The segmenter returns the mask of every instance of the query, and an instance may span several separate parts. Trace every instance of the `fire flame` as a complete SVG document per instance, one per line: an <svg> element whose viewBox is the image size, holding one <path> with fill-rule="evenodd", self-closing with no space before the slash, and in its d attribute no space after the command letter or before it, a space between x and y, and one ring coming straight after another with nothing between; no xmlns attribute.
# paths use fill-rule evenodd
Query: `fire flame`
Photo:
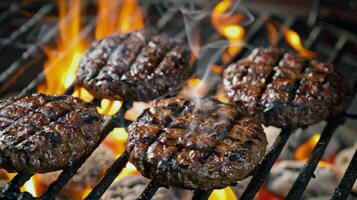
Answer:
<svg viewBox="0 0 357 200"><path fill-rule="evenodd" d="M267 30L268 36L268 40L271 45L277 45L278 41L278 31L276 27L272 22L268 21L266 21L265 24L265 26Z"/></svg>
<svg viewBox="0 0 357 200"><path fill-rule="evenodd" d="M62 94L75 81L76 73L80 60L85 50L88 46L86 40L80 37L81 25L81 7L82 5L80 0L72 1L59 1L59 20L60 37L58 42L56 48L45 47L45 51L48 58L44 65L46 82L38 87L38 92L48 94ZM97 40L115 33L128 33L140 29L144 27L143 15L138 4L135 0L114 1L106 0L100 0L98 3L98 19L95 32ZM98 106L98 113L105 115L113 115L118 112L122 103L119 101L113 101L106 99L102 99L100 108ZM93 100L93 96L88 91L83 88L75 88L73 95L89 102Z"/></svg>
<svg viewBox="0 0 357 200"><path fill-rule="evenodd" d="M126 128L115 128L106 138L104 141L104 145L105 143L117 156L124 152L127 142L128 134L125 129Z"/></svg>
<svg viewBox="0 0 357 200"><path fill-rule="evenodd" d="M316 53L310 50L303 47L300 36L294 31L290 29L286 28L284 30L284 35L285 39L289 44L292 48L293 48L302 56L306 58L312 59L312 58L316 57Z"/></svg>
<svg viewBox="0 0 357 200"><path fill-rule="evenodd" d="M122 33L127 33L135 31L144 28L144 20L143 14L136 0L125 0L121 1L103 0L99 0L98 5L98 22L96 28L96 39L100 39L110 35L117 32Z"/></svg>
<svg viewBox="0 0 357 200"><path fill-rule="evenodd" d="M320 138L320 134L318 133L316 133L309 139L298 147L295 152L295 159L297 160L306 161L309 159L312 152L318 142ZM326 161L319 161L318 166L321 167L332 167L333 169L333 165L332 164L325 160Z"/></svg>
<svg viewBox="0 0 357 200"><path fill-rule="evenodd" d="M232 187L226 187L226 188L218 190L214 190L211 195L210 194L209 200L237 200L237 198L234 192L231 188Z"/></svg>
<svg viewBox="0 0 357 200"><path fill-rule="evenodd" d="M87 46L84 40L80 37L81 23L81 2L78 0L74 0L69 2L65 1L59 1L59 25L60 37L55 48L45 47L44 50L48 58L44 65L46 82L38 87L38 92L49 94L61 94L75 81L75 74L81 57Z"/></svg>
<svg viewBox="0 0 357 200"><path fill-rule="evenodd" d="M37 175L33 175L21 188L22 193L23 192L26 191L33 195L34 197L38 197L39 195L39 190L37 190L41 187L38 180ZM6 179L10 181L11 180L15 177L17 173L8 173L6 170L0 169L0 174L1 176L5 176Z"/></svg>
<svg viewBox="0 0 357 200"><path fill-rule="evenodd" d="M233 3L233 0L223 0L215 6L211 14L211 20L212 24L217 31L228 40L229 46L226 52L224 53L222 58L224 62L227 62L242 49L245 35L245 30L242 26L237 25L245 16L232 13L226 13Z"/></svg>

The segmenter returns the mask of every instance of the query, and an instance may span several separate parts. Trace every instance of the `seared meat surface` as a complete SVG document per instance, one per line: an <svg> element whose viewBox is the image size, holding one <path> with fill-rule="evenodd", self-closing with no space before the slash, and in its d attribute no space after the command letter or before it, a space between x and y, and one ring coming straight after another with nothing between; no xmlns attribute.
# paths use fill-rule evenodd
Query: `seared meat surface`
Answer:
<svg viewBox="0 0 357 200"><path fill-rule="evenodd" d="M261 125L251 117L246 117L233 105L225 104L213 99L188 99L176 97L155 101L153 107L144 111L142 115L128 127L129 137L127 151L130 152L129 159L144 176L164 185L174 186L189 189L202 189L223 188L249 176L266 152L267 141Z"/></svg>
<svg viewBox="0 0 357 200"><path fill-rule="evenodd" d="M98 133L101 127L101 118L94 106L79 99L69 96L49 96L41 94L35 94L22 98L13 98L0 101L0 167L5 169L10 172L17 172L40 173L53 171L61 169L77 160L84 154L88 152L98 142L99 138Z"/></svg>
<svg viewBox="0 0 357 200"><path fill-rule="evenodd" d="M265 125L271 125L279 127L290 127L294 128L301 127L316 123L327 118L335 116L342 112L348 106L351 101L351 89L333 69L333 65L312 60L310 61L277 48L270 48L266 49L256 49L247 57L231 65L225 70L223 83L228 97L231 101L245 108L245 112L255 116L263 121Z"/></svg>
<svg viewBox="0 0 357 200"><path fill-rule="evenodd" d="M189 52L186 46L179 43L163 35L142 30L132 33L108 37L94 43L81 60L77 74L78 83L83 86L93 94L96 98L121 99L127 101L146 101L154 99L167 93L177 88L188 78L190 69L189 64Z"/></svg>

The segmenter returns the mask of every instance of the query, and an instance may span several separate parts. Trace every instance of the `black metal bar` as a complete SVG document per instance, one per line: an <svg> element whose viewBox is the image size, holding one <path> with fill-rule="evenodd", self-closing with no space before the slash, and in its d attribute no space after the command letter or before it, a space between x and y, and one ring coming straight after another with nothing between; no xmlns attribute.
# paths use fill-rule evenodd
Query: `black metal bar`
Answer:
<svg viewBox="0 0 357 200"><path fill-rule="evenodd" d="M32 81L31 81L27 87L23 89L19 95L21 97L28 95L36 91L37 86L44 81L46 73L54 69L54 67L50 67L45 70L44 70ZM96 18L94 18L94 19L90 21L86 27L81 31L79 35L76 39L72 41L68 49L69 49L75 45L78 41L79 39L84 37L84 36L89 34L90 32L94 27L96 23ZM68 52L64 52L64 54L62 54L62 57L64 57L64 55ZM0 84L1 82L1 74L0 76ZM5 78L7 78L6 80L9 78L7 77Z"/></svg>
<svg viewBox="0 0 357 200"><path fill-rule="evenodd" d="M321 0L313 0L312 7L311 7L307 22L307 25L311 27L315 25L319 15L320 8L320 4Z"/></svg>
<svg viewBox="0 0 357 200"><path fill-rule="evenodd" d="M155 194L157 190L161 187L161 185L157 183L152 180L151 182L150 180L150 182L142 193L137 199L138 200L148 200L152 199L152 198Z"/></svg>
<svg viewBox="0 0 357 200"><path fill-rule="evenodd" d="M246 189L243 193L240 199L243 200L249 200L253 199L263 183L265 179L269 173L274 163L277 159L291 134L293 130L288 128L284 128L279 135L275 141L271 150L263 159L257 168L255 173L252 179Z"/></svg>
<svg viewBox="0 0 357 200"><path fill-rule="evenodd" d="M19 173L8 183L6 185L3 191L4 196L5 195L10 192L19 191L20 191L20 189L25 183L27 181L33 176L33 174L27 173Z"/></svg>
<svg viewBox="0 0 357 200"><path fill-rule="evenodd" d="M76 83L75 82L71 84L71 86L66 89L63 94L65 95L69 95L73 94L73 93L75 89Z"/></svg>
<svg viewBox="0 0 357 200"><path fill-rule="evenodd" d="M192 200L207 200L211 194L212 192L212 190L196 190L195 189L194 194L192 198Z"/></svg>
<svg viewBox="0 0 357 200"><path fill-rule="evenodd" d="M333 52L331 53L329 59L328 57L328 62L332 63L335 62L338 57L342 51L346 44L348 39L347 38L346 36L342 35L338 40L335 45L334 48Z"/></svg>
<svg viewBox="0 0 357 200"><path fill-rule="evenodd" d="M16 30L10 34L7 38L4 39L0 46L0 51L3 50L4 47L14 42L19 36L23 34L31 28L41 19L55 8L53 4L48 4L43 6L42 5L41 9L21 26Z"/></svg>
<svg viewBox="0 0 357 200"><path fill-rule="evenodd" d="M21 57L11 64L5 71L0 74L0 93L1 95L7 88L12 85L7 81L10 80L21 68L21 67L25 65L27 61L39 55L43 52L42 51L41 47L45 44L49 42L58 32L58 26L55 26L49 30L41 39L37 44L31 46L23 53L22 53Z"/></svg>
<svg viewBox="0 0 357 200"><path fill-rule="evenodd" d="M116 178L117 176L123 169L126 165L128 161L128 154L129 153L125 152L121 155L120 155L118 159L112 164L110 168L108 168L104 176L100 181L92 190L89 195L84 199L88 200L95 200L100 198Z"/></svg>
<svg viewBox="0 0 357 200"><path fill-rule="evenodd" d="M357 176L357 151L356 151L340 183L333 194L331 198L331 200L342 200L347 199L349 195L356 180Z"/></svg>
<svg viewBox="0 0 357 200"><path fill-rule="evenodd" d="M345 118L341 115L340 116L329 119L327 124L322 133L319 140L316 145L312 153L311 152L311 157L304 167L301 171L299 175L291 189L286 198L290 200L298 200L300 199L308 184L311 178L314 174L314 172L318 164L321 159L324 152L334 132L337 128L338 126L344 122Z"/></svg>
<svg viewBox="0 0 357 200"><path fill-rule="evenodd" d="M321 28L319 26L315 26L309 34L308 38L305 40L304 45L307 48L311 48L314 43L317 39L321 32Z"/></svg>
<svg viewBox="0 0 357 200"><path fill-rule="evenodd" d="M344 115L348 118L353 119L357 119L357 114L349 113L344 113Z"/></svg>

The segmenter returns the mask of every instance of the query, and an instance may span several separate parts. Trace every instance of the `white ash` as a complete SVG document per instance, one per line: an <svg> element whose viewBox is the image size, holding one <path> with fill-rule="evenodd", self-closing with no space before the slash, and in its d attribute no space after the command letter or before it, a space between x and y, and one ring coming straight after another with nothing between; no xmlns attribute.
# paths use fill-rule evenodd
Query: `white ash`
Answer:
<svg viewBox="0 0 357 200"><path fill-rule="evenodd" d="M104 200L134 200L138 198L148 184L149 183L149 179L147 179L141 176L126 176L114 183L110 186L101 199ZM160 188L155 194L153 198L151 199L156 200L177 200L172 191L168 189L164 188Z"/></svg>
<svg viewBox="0 0 357 200"><path fill-rule="evenodd" d="M286 160L278 163L274 165L269 176L268 177L266 182L266 186L267 190L279 196L286 197L299 174L303 167L306 162L291 160ZM315 171L315 178L311 179L303 195L303 199L311 198L314 197L331 196L335 188L338 184L338 178L336 172L332 168L328 167L318 167Z"/></svg>
<svg viewBox="0 0 357 200"><path fill-rule="evenodd" d="M336 156L334 162L338 171L338 173L337 174L339 179L343 179L342 178L351 161L353 156L357 149L357 141L354 145L339 152ZM355 182L355 183L353 186L352 191L357 192L357 182Z"/></svg>

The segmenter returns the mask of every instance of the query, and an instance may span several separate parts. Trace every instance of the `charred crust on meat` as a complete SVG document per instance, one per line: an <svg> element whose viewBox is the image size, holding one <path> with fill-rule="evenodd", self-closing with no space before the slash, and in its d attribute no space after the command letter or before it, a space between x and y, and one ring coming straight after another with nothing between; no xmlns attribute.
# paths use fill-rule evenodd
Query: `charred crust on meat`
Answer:
<svg viewBox="0 0 357 200"><path fill-rule="evenodd" d="M282 49L273 48L260 48L253 50L251 54L235 63L231 64L224 72L223 82L226 93L230 101L244 108L246 114L253 115L260 120L266 125L271 125L279 127L288 127L295 128L307 126L337 115L347 108L352 99L352 90L334 70L333 65L313 60L308 60L296 55L289 53Z"/></svg>
<svg viewBox="0 0 357 200"><path fill-rule="evenodd" d="M203 189L223 188L245 178L261 160L265 153L267 141L262 128L258 121L250 117L243 116L240 110L235 105L222 103L210 98L198 99L188 99L180 97L174 97L155 101L151 109L146 109L142 115L128 127L129 136L127 150L129 154L129 159L145 177L149 178L163 185L167 185L190 189Z"/></svg>
<svg viewBox="0 0 357 200"><path fill-rule="evenodd" d="M164 95L177 89L189 76L191 68L189 64L190 56L190 52L187 46L171 39L164 35L144 30L138 31L122 35L116 35L105 38L94 43L81 60L77 74L78 84L83 86L99 99L106 98L114 100L137 101L148 101Z"/></svg>
<svg viewBox="0 0 357 200"><path fill-rule="evenodd" d="M0 166L10 172L42 173L62 169L80 158L84 154L88 152L98 142L99 138L98 134L101 126L101 117L97 112L94 106L74 97L68 96L49 96L42 94L33 94L33 95L21 98L17 97L0 101L0 123L1 127L0 132Z"/></svg>

